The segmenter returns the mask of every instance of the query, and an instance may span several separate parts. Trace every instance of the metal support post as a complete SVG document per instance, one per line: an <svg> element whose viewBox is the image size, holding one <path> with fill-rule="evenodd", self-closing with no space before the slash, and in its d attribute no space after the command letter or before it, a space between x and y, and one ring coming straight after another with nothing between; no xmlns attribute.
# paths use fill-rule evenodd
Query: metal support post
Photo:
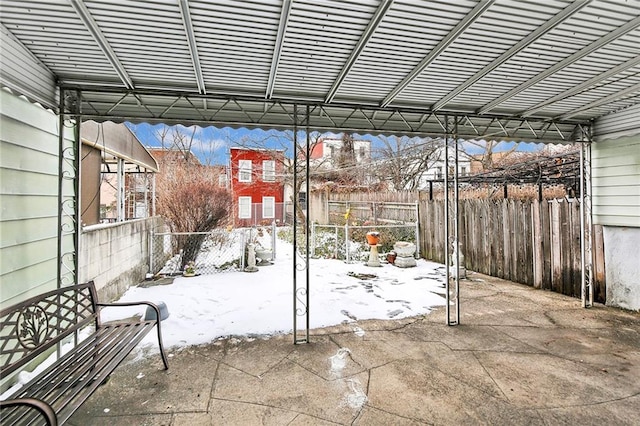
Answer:
<svg viewBox="0 0 640 426"><path fill-rule="evenodd" d="M444 226L444 248L445 269L446 304L446 321L447 325L453 325L451 319L451 300L450 277L449 239L449 218L450 214L449 209L449 180L448 171L449 159L448 140L449 136L448 117L445 115L444 154L444 217L445 221Z"/></svg>
<svg viewBox="0 0 640 426"><path fill-rule="evenodd" d="M82 93L78 90L76 93L76 104L74 120L75 121L74 132L74 153L73 166L75 171L74 188L74 226L73 233L74 247L73 266L74 276L73 283L78 285L79 281L78 271L79 272L80 238L82 223L81 215L82 211L81 200L81 165L82 153L81 130L81 123L82 119L81 115Z"/></svg>
<svg viewBox="0 0 640 426"><path fill-rule="evenodd" d="M445 171L444 175L445 191L445 201L444 205L445 211L445 233L444 246L446 279L446 307L447 325L459 325L459 282L457 278L453 289L451 287L451 275L449 250L450 238L450 210L449 203L450 193L449 188L450 184L449 171L449 150L450 138L452 134L449 123L448 116L445 116L445 132L444 143ZM454 212L455 216L455 223L457 223L457 170L454 174L454 181L456 188L455 198L456 200ZM457 238L457 226L456 224L454 232ZM456 142L456 154L457 152L457 140ZM457 161L455 165L457 169ZM452 313L452 305L454 309Z"/></svg>
<svg viewBox="0 0 640 426"><path fill-rule="evenodd" d="M299 194L293 194L297 199L294 203L293 244L294 248L293 269L293 288L294 292L293 297L293 330L294 344L309 343L309 330L310 326L309 317L309 224L308 207L304 223L305 253L302 257L298 250L298 242L297 223L299 204ZM294 171L293 175L294 183L293 185L296 189L299 177L298 170L299 165L298 144L298 121L297 104L294 107L294 136L293 140L294 146ZM305 189L308 197L309 189L309 155L310 151L309 130L309 107L306 107L306 148L304 152L306 154L305 165L306 169L305 180ZM305 330L304 337L298 337L298 317L303 317L305 322ZM305 286L298 285L298 269L305 271ZM298 260L302 261L298 265Z"/></svg>
<svg viewBox="0 0 640 426"><path fill-rule="evenodd" d="M117 164L117 217L116 221L121 222L125 220L125 179L124 168L125 164L124 159L118 157Z"/></svg>
<svg viewBox="0 0 640 426"><path fill-rule="evenodd" d="M81 112L80 108L81 100L79 91L70 92L60 88L59 120L58 183L58 233L57 262L57 286L62 287L75 284L78 280L78 260L80 237L80 165L81 153L80 132ZM68 117L72 117L73 135L71 140L65 138L65 130Z"/></svg>
<svg viewBox="0 0 640 426"><path fill-rule="evenodd" d="M582 271L581 280L581 292L582 306L585 308L593 306L593 268L592 245L592 220L591 197L591 143L589 135L585 135L587 140L580 143L580 207L581 229L581 267Z"/></svg>
<svg viewBox="0 0 640 426"><path fill-rule="evenodd" d="M297 274L297 265L296 267L298 253L297 234L297 221L299 198L299 194L295 192L295 188L297 188L298 172L298 139L297 135L298 131L297 105L294 105L293 118L294 116L293 139L293 186L294 190L293 197L293 221L292 225L293 241L293 268L292 272L293 282L293 329L294 345L299 343L297 335L297 318L299 314L298 301ZM304 310L300 310L300 314L304 314Z"/></svg>
<svg viewBox="0 0 640 426"><path fill-rule="evenodd" d="M306 173L305 180L306 205L305 224L305 240L306 248L305 252L306 292L305 290L307 312L306 313L306 333L305 342L309 344L310 316L310 256L310 241L309 237L310 219L310 158L311 152L310 147L311 143L310 138L310 106L306 105L306 142L305 169Z"/></svg>
<svg viewBox="0 0 640 426"><path fill-rule="evenodd" d="M460 258L459 241L460 237L459 226L459 156L458 129L458 125L457 118L454 117L454 130L453 135L455 151L454 184L454 236L454 245L455 255L454 259L455 277L455 318L454 322L457 326L460 322L459 293L460 273L461 266L460 263Z"/></svg>

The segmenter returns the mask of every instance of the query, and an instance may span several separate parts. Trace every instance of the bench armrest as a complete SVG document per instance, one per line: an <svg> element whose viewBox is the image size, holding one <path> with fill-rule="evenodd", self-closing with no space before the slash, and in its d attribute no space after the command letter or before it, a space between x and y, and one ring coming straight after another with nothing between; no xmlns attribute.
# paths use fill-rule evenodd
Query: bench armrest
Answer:
<svg viewBox="0 0 640 426"><path fill-rule="evenodd" d="M155 310L156 314L156 318L160 323L160 311L159 307L155 304L151 302L145 301L137 301L135 302L126 302L104 303L96 303L96 306L101 307L126 307L142 305L146 305L150 307Z"/></svg>
<svg viewBox="0 0 640 426"><path fill-rule="evenodd" d="M21 406L26 406L30 407L39 411L46 420L49 425L54 426L58 425L57 417L52 407L48 404L43 401L37 399L31 398L21 398L19 399L15 399L0 401L0 409L5 408Z"/></svg>

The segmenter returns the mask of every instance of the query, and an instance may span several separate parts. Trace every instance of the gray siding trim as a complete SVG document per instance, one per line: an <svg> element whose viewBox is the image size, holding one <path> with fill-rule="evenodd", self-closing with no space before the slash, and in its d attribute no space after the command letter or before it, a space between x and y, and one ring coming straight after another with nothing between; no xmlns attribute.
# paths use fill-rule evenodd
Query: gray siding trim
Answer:
<svg viewBox="0 0 640 426"><path fill-rule="evenodd" d="M41 62L8 30L4 24L0 24L0 44L2 48L0 52L0 81L2 85L11 89L14 93L25 96L32 101L54 110L58 109L58 96L56 88L56 79L53 73Z"/></svg>
<svg viewBox="0 0 640 426"><path fill-rule="evenodd" d="M632 137L621 138L597 142L592 145L592 199L594 223L604 225L630 227L640 227L640 135Z"/></svg>
<svg viewBox="0 0 640 426"><path fill-rule="evenodd" d="M594 139L596 142L624 137L628 137L640 134L640 103L630 107L602 117L598 119L594 122Z"/></svg>

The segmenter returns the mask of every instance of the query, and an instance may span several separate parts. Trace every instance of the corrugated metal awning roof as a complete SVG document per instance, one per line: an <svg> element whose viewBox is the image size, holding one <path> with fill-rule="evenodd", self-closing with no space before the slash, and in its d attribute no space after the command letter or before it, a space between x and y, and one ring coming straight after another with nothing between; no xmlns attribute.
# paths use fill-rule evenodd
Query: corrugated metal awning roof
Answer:
<svg viewBox="0 0 640 426"><path fill-rule="evenodd" d="M454 117L462 136L506 139L565 140L576 136L576 126L640 102L640 0L488 0L430 1L400 0L250 0L41 1L3 0L1 17L3 40L21 44L63 87L80 89L83 115L97 120L171 122L274 128L291 127L294 121L294 105L310 106L309 123L313 128L427 135L441 133L445 116ZM3 70L2 83L27 94L36 92L46 77L31 64L24 79ZM3 68L14 59L3 53Z"/></svg>

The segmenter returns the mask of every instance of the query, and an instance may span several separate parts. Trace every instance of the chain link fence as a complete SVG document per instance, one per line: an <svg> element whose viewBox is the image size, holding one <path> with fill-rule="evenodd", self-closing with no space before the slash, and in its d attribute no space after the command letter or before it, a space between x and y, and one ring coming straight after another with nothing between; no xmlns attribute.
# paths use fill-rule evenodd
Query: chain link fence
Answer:
<svg viewBox="0 0 640 426"><path fill-rule="evenodd" d="M196 274L201 275L238 271L242 271L245 267L246 261L246 246L250 241L256 245L257 250L261 249L271 253L270 257L274 259L276 242L275 223L269 226L248 228L216 229L209 232L154 232L151 236L151 249L150 270L155 275L181 275L188 261L193 261Z"/></svg>
<svg viewBox="0 0 640 426"><path fill-rule="evenodd" d="M329 223L320 225L316 223L312 224L310 249L312 257L334 258L348 261L363 261L368 259L370 247L366 242L366 233L371 232L378 232L380 236L380 242L378 248L380 255L391 252L395 243L401 241L410 242L419 247L418 209L417 203L360 201L339 201L329 200L327 203Z"/></svg>
<svg viewBox="0 0 640 426"><path fill-rule="evenodd" d="M412 242L419 248L419 235L417 223L411 224L387 225L326 225L313 224L311 231L310 253L312 257L339 259L349 262L354 261L364 261L368 259L370 247L366 242L366 233L371 232L378 232L380 236L380 242L378 246L379 253L383 254L391 252L395 243L399 241Z"/></svg>

